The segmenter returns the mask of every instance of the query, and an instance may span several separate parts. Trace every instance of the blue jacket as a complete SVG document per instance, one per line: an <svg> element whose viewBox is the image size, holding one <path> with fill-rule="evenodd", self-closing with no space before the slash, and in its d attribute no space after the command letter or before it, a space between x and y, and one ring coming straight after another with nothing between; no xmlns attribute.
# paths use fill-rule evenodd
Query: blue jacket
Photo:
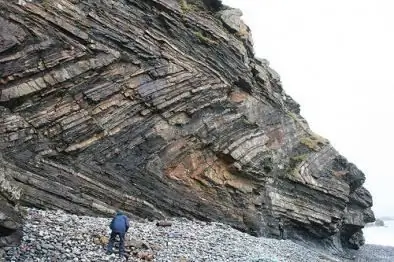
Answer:
<svg viewBox="0 0 394 262"><path fill-rule="evenodd" d="M118 212L111 222L110 227L110 228L113 232L120 233L125 233L128 231L129 227L129 221L127 217L120 212Z"/></svg>

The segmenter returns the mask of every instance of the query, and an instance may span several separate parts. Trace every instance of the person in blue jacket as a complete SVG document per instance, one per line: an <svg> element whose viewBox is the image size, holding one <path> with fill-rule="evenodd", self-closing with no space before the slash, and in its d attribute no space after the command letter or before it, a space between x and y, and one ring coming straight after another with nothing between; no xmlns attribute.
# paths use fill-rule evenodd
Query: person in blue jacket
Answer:
<svg viewBox="0 0 394 262"><path fill-rule="evenodd" d="M125 236L129 228L129 221L127 217L121 211L117 211L115 216L112 220L110 224L111 233L109 243L107 249L107 254L111 254L116 237L117 236L119 236L120 241L119 246L119 257L123 257L125 254L124 255L125 249Z"/></svg>

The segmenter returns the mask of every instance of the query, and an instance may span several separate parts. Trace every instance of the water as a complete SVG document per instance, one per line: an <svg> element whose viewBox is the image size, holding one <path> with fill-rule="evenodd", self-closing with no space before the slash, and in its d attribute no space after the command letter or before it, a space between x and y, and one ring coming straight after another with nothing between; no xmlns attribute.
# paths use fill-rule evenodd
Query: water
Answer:
<svg viewBox="0 0 394 262"><path fill-rule="evenodd" d="M390 246L394 246L394 220L389 220L391 221L384 221L385 226L383 227L367 227L363 229L364 235L366 240L366 244L372 244Z"/></svg>

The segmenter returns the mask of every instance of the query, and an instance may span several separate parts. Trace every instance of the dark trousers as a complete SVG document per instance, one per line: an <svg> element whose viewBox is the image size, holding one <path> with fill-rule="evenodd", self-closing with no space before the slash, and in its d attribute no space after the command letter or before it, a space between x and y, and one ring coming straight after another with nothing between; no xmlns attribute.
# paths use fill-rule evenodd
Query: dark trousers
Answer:
<svg viewBox="0 0 394 262"><path fill-rule="evenodd" d="M118 232L113 232L112 230L110 237L107 249L107 252L112 252L113 246L116 239L116 236L119 236L120 241L119 244L119 256L124 256L125 246L125 232L122 233Z"/></svg>
<svg viewBox="0 0 394 262"><path fill-rule="evenodd" d="M280 228L279 230L280 232L280 239L284 239L284 230Z"/></svg>

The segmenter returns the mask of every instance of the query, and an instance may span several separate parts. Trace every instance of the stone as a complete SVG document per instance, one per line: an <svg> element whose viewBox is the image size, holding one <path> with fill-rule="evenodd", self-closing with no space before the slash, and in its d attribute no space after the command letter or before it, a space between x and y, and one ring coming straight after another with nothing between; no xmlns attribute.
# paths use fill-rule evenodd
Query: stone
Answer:
<svg viewBox="0 0 394 262"><path fill-rule="evenodd" d="M139 259L147 261L152 261L154 258L154 254L150 252L146 251L141 251L137 253L136 257Z"/></svg>
<svg viewBox="0 0 394 262"><path fill-rule="evenodd" d="M181 256L178 261L179 262L188 262L189 261L186 257L182 256Z"/></svg>
<svg viewBox="0 0 394 262"><path fill-rule="evenodd" d="M44 249L49 250L53 250L54 248L55 247L51 244L44 243L40 246Z"/></svg>
<svg viewBox="0 0 394 262"><path fill-rule="evenodd" d="M362 232L361 231L357 231L357 232L353 234L350 238L348 242L349 243L349 247L354 249L358 249L363 245L365 244L365 239Z"/></svg>
<svg viewBox="0 0 394 262"><path fill-rule="evenodd" d="M107 245L109 242L109 238L105 236L101 236L99 239L100 246L101 245Z"/></svg>
<svg viewBox="0 0 394 262"><path fill-rule="evenodd" d="M3 165L1 153L0 154L0 248L14 246L20 243L22 239L22 229L23 218L21 213L16 206L19 200L20 195L20 191L13 180L11 176L9 176L7 172L7 167Z"/></svg>
<svg viewBox="0 0 394 262"><path fill-rule="evenodd" d="M220 11L219 14L222 21L232 30L237 33L243 33L248 34L248 29L247 27L241 19L241 17L243 14L241 10L239 9L225 9L227 10Z"/></svg>
<svg viewBox="0 0 394 262"><path fill-rule="evenodd" d="M100 239L95 237L94 239L93 237L93 243L97 245L101 245Z"/></svg>
<svg viewBox="0 0 394 262"><path fill-rule="evenodd" d="M304 238L313 241L357 248L363 243L360 234L365 224L374 221L371 195L363 186L366 176L353 164L348 162L330 143L313 132L300 114L299 106L284 90L278 73L265 61L255 57L249 28L242 21L240 11L223 6L219 0L185 1L189 8L180 8L179 0L131 1L102 0L99 5L94 1L65 1L49 4L39 1L24 2L23 7L16 6L15 1L0 1L0 69L0 174L5 174L0 190L0 245L16 244L21 238L21 214L16 208L19 203L44 209L62 209L73 214L111 217L119 207L132 219L164 220L171 216L194 218L206 221L218 221L251 234L275 237L277 233L276 222L280 217L287 223L286 234L289 239ZM91 245L105 241L90 238L91 234L65 239L66 250L88 238ZM31 241L52 239L52 234L30 236ZM70 226L80 218L70 216ZM49 253L56 249L42 249Z"/></svg>
<svg viewBox="0 0 394 262"><path fill-rule="evenodd" d="M375 226L382 227L384 227L385 226L384 221L380 219L376 219L375 224Z"/></svg>
<svg viewBox="0 0 394 262"><path fill-rule="evenodd" d="M150 246L143 241L135 239L130 239L125 242L125 247L141 249L148 249L149 247Z"/></svg>
<svg viewBox="0 0 394 262"><path fill-rule="evenodd" d="M158 221L156 224L156 226L163 227L170 227L172 226L172 222L170 221Z"/></svg>

